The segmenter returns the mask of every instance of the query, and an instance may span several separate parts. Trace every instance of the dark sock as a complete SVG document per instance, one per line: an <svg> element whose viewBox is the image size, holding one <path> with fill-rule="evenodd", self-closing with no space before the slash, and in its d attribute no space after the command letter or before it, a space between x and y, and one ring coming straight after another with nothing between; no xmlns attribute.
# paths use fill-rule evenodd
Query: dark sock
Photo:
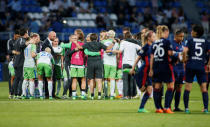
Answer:
<svg viewBox="0 0 210 127"><path fill-rule="evenodd" d="M207 109L208 111L208 103L209 99L208 96L208 92L203 92L202 95L203 99L204 109Z"/></svg>
<svg viewBox="0 0 210 127"><path fill-rule="evenodd" d="M168 88L165 95L165 107L166 109L170 107L170 103L172 98L173 90L172 88Z"/></svg>
<svg viewBox="0 0 210 127"><path fill-rule="evenodd" d="M160 109L159 102L158 103L159 97L160 90L159 89L155 89L154 87L153 97L156 109Z"/></svg>
<svg viewBox="0 0 210 127"><path fill-rule="evenodd" d="M101 96L101 92L98 92L98 96Z"/></svg>
<svg viewBox="0 0 210 127"><path fill-rule="evenodd" d="M150 95L148 92L146 92L143 97L141 103L140 108L139 106L140 109L144 108L145 105Z"/></svg>
<svg viewBox="0 0 210 127"><path fill-rule="evenodd" d="M189 97L190 91L186 90L184 92L184 96L183 100L184 98L184 103L185 109L188 109L189 99Z"/></svg>
<svg viewBox="0 0 210 127"><path fill-rule="evenodd" d="M164 87L163 87L159 90L159 94L158 97L159 95L158 101L160 108L163 109L162 102L162 97L164 94Z"/></svg>
<svg viewBox="0 0 210 127"><path fill-rule="evenodd" d="M91 93L91 97L94 97L94 93Z"/></svg>
<svg viewBox="0 0 210 127"><path fill-rule="evenodd" d="M175 108L176 110L179 106L181 94L181 91L177 91L176 89L175 96Z"/></svg>

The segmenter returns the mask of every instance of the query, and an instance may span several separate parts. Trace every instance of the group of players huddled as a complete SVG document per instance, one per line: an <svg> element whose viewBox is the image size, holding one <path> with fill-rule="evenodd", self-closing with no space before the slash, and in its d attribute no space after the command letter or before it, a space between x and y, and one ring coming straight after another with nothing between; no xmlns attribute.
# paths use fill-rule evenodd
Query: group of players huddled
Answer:
<svg viewBox="0 0 210 127"><path fill-rule="evenodd" d="M134 36L127 27L123 29L123 39L116 38L115 30L101 31L99 36L95 33L90 33L85 37L82 29L76 29L74 34L70 35L68 43L59 43L59 39L54 31L49 32L47 39L42 42L38 33L34 33L28 34L28 29L22 29L15 31L14 38L8 41L8 52L10 56L9 70L10 74L10 79L9 83L10 89L10 98L19 98L26 99L28 92L30 100L35 98L36 85L39 92L39 98L42 100L49 97L49 99L57 98L61 88L61 81L63 81L63 99L68 99L67 90L73 101L79 97L85 100L90 93L90 99L94 101L94 94L97 85L98 99L107 98L113 99L117 98L128 99L133 98L136 94L136 87L144 92L138 112L144 113L148 112L144 107L147 101L153 92L154 103L156 108L156 113L174 113L171 109L171 104L174 97L175 99L174 111L182 111L179 107L182 86L185 82L185 88L183 97L185 109L185 113L190 113L189 108L189 96L195 76L196 76L202 93L204 107L203 112L208 114L208 73L210 69L209 57L210 45L202 36L204 31L202 25L193 25L190 38L184 42L185 33L181 29L177 29L174 34L174 40L171 42L167 39L169 35L169 30L167 26L163 25L158 25L155 32L146 28ZM167 87L165 95L165 104L163 108L161 103L163 94L163 82ZM80 90L80 95L76 92ZM57 83L57 90L56 87L56 81Z"/></svg>

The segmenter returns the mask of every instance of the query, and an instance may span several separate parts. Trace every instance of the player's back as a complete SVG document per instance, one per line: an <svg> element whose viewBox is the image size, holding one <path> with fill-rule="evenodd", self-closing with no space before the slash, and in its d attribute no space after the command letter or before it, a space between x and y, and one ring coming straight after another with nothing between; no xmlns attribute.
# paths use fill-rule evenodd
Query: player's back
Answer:
<svg viewBox="0 0 210 127"><path fill-rule="evenodd" d="M35 62L33 57L32 56L32 52L36 53L36 45L34 44L29 44L24 50L24 56L25 58L24 63L24 67L34 67L35 66Z"/></svg>
<svg viewBox="0 0 210 127"><path fill-rule="evenodd" d="M151 45L147 44L146 45L142 47L142 48L138 54L139 55L141 56L142 60L143 60L145 65L148 66L149 66L150 60L150 59Z"/></svg>
<svg viewBox="0 0 210 127"><path fill-rule="evenodd" d="M53 58L51 54L45 51L43 51L39 53L38 56L38 62L37 60L38 64L41 63L52 65L52 62L51 61Z"/></svg>
<svg viewBox="0 0 210 127"><path fill-rule="evenodd" d="M160 70L164 70L169 67L169 58L170 60L168 53L169 50L172 50L172 46L170 42L168 41L170 40L162 39L158 39L160 40L155 40L157 41L153 42L151 49L152 47L151 51L152 49L152 53L154 56L154 63L153 67L156 71L156 69Z"/></svg>
<svg viewBox="0 0 210 127"><path fill-rule="evenodd" d="M189 40L188 41L187 39L186 46L189 50L188 51L188 60L186 66L186 68L200 69L204 69L204 67L205 63L208 50L210 49L209 46L208 42L204 39L200 38L193 38Z"/></svg>

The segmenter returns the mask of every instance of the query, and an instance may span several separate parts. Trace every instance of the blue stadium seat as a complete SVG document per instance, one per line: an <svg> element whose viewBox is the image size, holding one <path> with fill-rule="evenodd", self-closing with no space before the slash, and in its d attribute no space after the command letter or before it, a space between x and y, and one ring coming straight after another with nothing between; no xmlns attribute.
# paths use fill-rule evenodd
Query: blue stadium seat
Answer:
<svg viewBox="0 0 210 127"><path fill-rule="evenodd" d="M143 13L143 9L139 7L137 10L138 13Z"/></svg>
<svg viewBox="0 0 210 127"><path fill-rule="evenodd" d="M138 33L139 32L139 28L135 28L131 30L133 34L134 33Z"/></svg>
<svg viewBox="0 0 210 127"><path fill-rule="evenodd" d="M106 12L106 8L100 8L99 11L101 13L105 13Z"/></svg>
<svg viewBox="0 0 210 127"><path fill-rule="evenodd" d="M199 1L196 3L197 8L198 7L201 8L205 7L204 6L203 2Z"/></svg>
<svg viewBox="0 0 210 127"><path fill-rule="evenodd" d="M130 25L129 21L124 21L124 26L129 27Z"/></svg>
<svg viewBox="0 0 210 127"><path fill-rule="evenodd" d="M181 7L180 3L178 2L173 2L172 7L178 8Z"/></svg>

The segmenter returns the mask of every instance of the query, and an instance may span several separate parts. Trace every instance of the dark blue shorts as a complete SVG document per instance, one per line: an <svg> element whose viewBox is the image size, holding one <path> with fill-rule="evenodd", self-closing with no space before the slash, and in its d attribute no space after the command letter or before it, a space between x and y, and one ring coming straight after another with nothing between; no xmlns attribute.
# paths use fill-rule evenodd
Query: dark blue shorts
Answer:
<svg viewBox="0 0 210 127"><path fill-rule="evenodd" d="M186 82L191 83L195 80L194 79L195 75L199 84L206 82L207 82L207 77L205 71L205 69L200 69L200 70L188 68L186 68Z"/></svg>
<svg viewBox="0 0 210 127"><path fill-rule="evenodd" d="M174 73L173 70L173 66L172 65L168 65L170 66L163 68L165 69L157 69L159 68L154 69L153 80L155 83L162 83L162 82L166 83L170 83L175 81Z"/></svg>
<svg viewBox="0 0 210 127"><path fill-rule="evenodd" d="M175 84L179 85L180 84L184 84L184 78L185 74L184 70L176 69L174 69L175 83Z"/></svg>
<svg viewBox="0 0 210 127"><path fill-rule="evenodd" d="M152 79L153 78L149 77L148 73L149 75L149 67L143 66L139 68L137 72L134 76L135 79L138 87L141 88L143 86L147 87L148 86L152 86Z"/></svg>

